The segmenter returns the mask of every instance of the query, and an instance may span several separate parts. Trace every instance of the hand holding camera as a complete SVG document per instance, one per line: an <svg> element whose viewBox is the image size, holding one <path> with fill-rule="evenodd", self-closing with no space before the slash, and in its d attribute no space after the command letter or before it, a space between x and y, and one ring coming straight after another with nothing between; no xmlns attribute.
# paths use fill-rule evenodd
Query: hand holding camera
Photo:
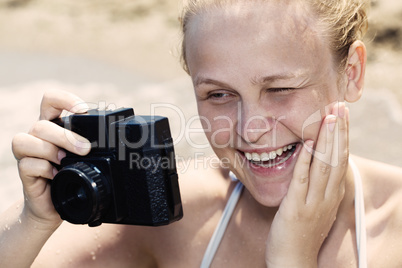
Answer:
<svg viewBox="0 0 402 268"><path fill-rule="evenodd" d="M182 217L182 213L174 162L159 168L137 169L137 165L130 166L129 158L144 156L163 156L167 159L174 159L173 147L169 147L170 132L166 120L162 118L139 122L140 118L127 111L98 116L94 115L95 111L85 114L71 116L69 123L71 127L63 128L59 119L59 125L47 120L58 118L63 110L71 112L86 112L83 101L71 93L58 91L52 91L45 94L42 101L40 121L36 122L28 134L17 134L13 141L13 152L18 161L20 176L23 183L25 199L24 214L45 227L53 229L61 223L60 217L53 205L51 198L51 188L54 203L65 219L74 223L84 223L94 226L103 222L152 225L167 224ZM163 148L151 148L148 142L136 147L132 145L139 141L138 136L133 137L136 130L146 129L145 124L149 130L152 124L159 131L152 141L156 145L163 145ZM99 122L106 119L97 129L85 128L87 118ZM55 190L50 182L58 172L54 165L64 168L55 179ZM96 141L100 142L96 148L88 149L94 146ZM125 146L124 141L131 142L129 146ZM102 131L98 131L100 127L107 127ZM72 136L76 142L71 142ZM150 174L151 180L146 180ZM135 192L127 191L129 188ZM151 138L147 136L143 140Z"/></svg>

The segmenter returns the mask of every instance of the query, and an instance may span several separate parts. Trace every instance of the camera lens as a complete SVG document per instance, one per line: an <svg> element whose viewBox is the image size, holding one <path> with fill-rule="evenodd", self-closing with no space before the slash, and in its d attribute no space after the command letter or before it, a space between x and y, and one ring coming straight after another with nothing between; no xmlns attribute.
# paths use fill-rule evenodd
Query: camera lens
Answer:
<svg viewBox="0 0 402 268"><path fill-rule="evenodd" d="M79 162L72 165L67 166L60 170L53 179L51 187L51 198L56 210L60 214L61 218L75 224L89 224L93 226L99 225L102 214L107 208L109 204L109 192L108 182L103 174L93 165L82 162Z"/></svg>

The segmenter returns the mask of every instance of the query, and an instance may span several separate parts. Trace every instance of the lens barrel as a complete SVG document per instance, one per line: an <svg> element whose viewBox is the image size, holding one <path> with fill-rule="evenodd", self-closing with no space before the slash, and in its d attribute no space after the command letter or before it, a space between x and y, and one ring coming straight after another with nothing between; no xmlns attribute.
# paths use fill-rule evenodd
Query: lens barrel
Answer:
<svg viewBox="0 0 402 268"><path fill-rule="evenodd" d="M55 208L60 215L62 219L75 224L88 224L93 227L101 224L101 218L103 213L108 207L110 203L110 192L108 182L100 170L91 164L82 162L80 162L66 166L60 170L52 180L51 189L51 197Z"/></svg>

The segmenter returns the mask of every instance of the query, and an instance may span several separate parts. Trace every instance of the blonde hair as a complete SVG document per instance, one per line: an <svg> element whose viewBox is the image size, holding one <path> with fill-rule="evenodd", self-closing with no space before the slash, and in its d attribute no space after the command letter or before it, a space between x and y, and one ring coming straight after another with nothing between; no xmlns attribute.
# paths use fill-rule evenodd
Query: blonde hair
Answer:
<svg viewBox="0 0 402 268"><path fill-rule="evenodd" d="M368 12L370 5L370 0L303 0L309 4L312 11L317 17L318 22L321 32L328 41L339 66L339 71L345 71L349 48L356 40L361 40L367 31L368 25ZM186 57L186 45L185 40L188 24L192 17L209 9L214 8L219 8L232 3L244 1L245 2L250 2L250 0L183 0L185 1L182 13L180 18L182 34L181 55L181 62L184 70L189 74ZM262 1L269 1L267 0L259 0Z"/></svg>
<svg viewBox="0 0 402 268"><path fill-rule="evenodd" d="M330 47L339 63L340 71L345 70L348 56L349 48L356 40L362 40L368 29L368 13L370 6L370 0L309 0L313 11L318 17L318 20L321 27L321 31L326 37L329 42Z"/></svg>

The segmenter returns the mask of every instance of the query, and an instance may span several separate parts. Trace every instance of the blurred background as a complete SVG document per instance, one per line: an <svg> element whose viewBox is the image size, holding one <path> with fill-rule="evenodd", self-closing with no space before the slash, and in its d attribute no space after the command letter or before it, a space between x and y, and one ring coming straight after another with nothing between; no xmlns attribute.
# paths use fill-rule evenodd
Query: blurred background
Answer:
<svg viewBox="0 0 402 268"><path fill-rule="evenodd" d="M200 127L196 117L197 112L190 79L181 68L179 60L180 33L178 19L182 0L82 0L78 1L62 0L0 0L0 212L22 196L16 163L11 151L11 139L17 132L27 132L39 115L40 99L47 89L63 89L74 93L94 105L101 103L117 107L134 107L136 114L160 114L170 117L173 138L180 141L176 146L176 153L182 161L194 156L194 152L208 156L211 152L202 133L195 133ZM365 90L362 100L350 106L352 127L350 133L351 153L397 165L402 166L402 58L402 0L378 0L373 2L370 18L370 30L365 41L369 50ZM183 137L187 137L198 149L188 145Z"/></svg>

